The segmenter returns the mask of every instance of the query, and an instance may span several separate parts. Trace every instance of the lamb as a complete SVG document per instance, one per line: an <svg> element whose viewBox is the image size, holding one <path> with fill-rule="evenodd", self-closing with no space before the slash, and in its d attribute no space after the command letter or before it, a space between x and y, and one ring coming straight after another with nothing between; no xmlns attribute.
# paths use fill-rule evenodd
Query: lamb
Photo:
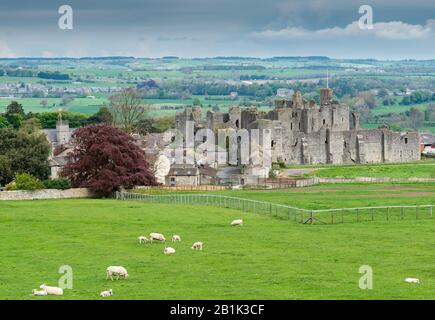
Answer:
<svg viewBox="0 0 435 320"><path fill-rule="evenodd" d="M243 221L242 219L239 219L235 220L231 222L231 226L240 226L238 225L242 226L243 225Z"/></svg>
<svg viewBox="0 0 435 320"><path fill-rule="evenodd" d="M128 273L126 269L124 267L120 266L109 266L106 270L106 280L110 278L113 282L113 276L116 276L116 278L118 281L120 277L126 279L128 278Z"/></svg>
<svg viewBox="0 0 435 320"><path fill-rule="evenodd" d="M108 297L113 295L113 291L114 290L110 289L106 291L102 291L100 294L101 297Z"/></svg>
<svg viewBox="0 0 435 320"><path fill-rule="evenodd" d="M139 240L139 244L148 242L149 241L148 238L147 238L144 236L139 236L138 239Z"/></svg>
<svg viewBox="0 0 435 320"><path fill-rule="evenodd" d="M149 235L151 243L152 243L154 239L155 240L162 242L166 242L166 240L163 234L157 233L150 233L150 235Z"/></svg>
<svg viewBox="0 0 435 320"><path fill-rule="evenodd" d="M48 286L45 284L43 284L39 287L42 289L49 295L63 295L63 289L59 287L54 287Z"/></svg>
<svg viewBox="0 0 435 320"><path fill-rule="evenodd" d="M420 280L416 278L407 278L406 277L405 282L410 283L415 283L420 284Z"/></svg>
<svg viewBox="0 0 435 320"><path fill-rule="evenodd" d="M48 295L47 291L45 290L40 290L38 291L37 289L33 289L32 291L32 295L37 296L44 296Z"/></svg>
<svg viewBox="0 0 435 320"><path fill-rule="evenodd" d="M165 247L164 252L165 256L166 255L174 254L176 252L174 248L170 247Z"/></svg>
<svg viewBox="0 0 435 320"><path fill-rule="evenodd" d="M172 242L178 242L176 241L180 242L181 241L181 237L178 235L173 235L172 240Z"/></svg>
<svg viewBox="0 0 435 320"><path fill-rule="evenodd" d="M202 250L203 246L203 243L201 242L196 242L192 245L192 249L195 250Z"/></svg>

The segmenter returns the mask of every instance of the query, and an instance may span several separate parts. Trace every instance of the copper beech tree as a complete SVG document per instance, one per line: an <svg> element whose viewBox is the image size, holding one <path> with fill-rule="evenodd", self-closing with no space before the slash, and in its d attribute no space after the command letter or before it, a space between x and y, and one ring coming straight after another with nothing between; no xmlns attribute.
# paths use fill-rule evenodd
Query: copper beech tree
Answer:
<svg viewBox="0 0 435 320"><path fill-rule="evenodd" d="M77 129L73 134L74 148L72 152L67 155L67 163L62 171L62 175L70 179L74 187L85 187L99 195L106 196L122 187L129 188L139 185L158 185L143 152L135 143L133 138L120 129L105 125L91 125Z"/></svg>

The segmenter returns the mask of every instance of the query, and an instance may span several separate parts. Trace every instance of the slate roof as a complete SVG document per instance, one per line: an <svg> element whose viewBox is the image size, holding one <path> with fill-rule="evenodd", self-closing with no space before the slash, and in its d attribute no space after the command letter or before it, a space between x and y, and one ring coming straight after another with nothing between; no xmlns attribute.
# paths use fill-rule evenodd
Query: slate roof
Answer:
<svg viewBox="0 0 435 320"><path fill-rule="evenodd" d="M420 135L421 143L425 145L430 145L435 144L435 135L431 133L421 133Z"/></svg>

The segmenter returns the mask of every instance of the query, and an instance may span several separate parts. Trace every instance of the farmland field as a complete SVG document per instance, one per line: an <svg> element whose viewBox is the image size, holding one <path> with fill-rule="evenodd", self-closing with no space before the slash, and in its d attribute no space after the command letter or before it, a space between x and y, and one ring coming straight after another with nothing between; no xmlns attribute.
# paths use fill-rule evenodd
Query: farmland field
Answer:
<svg viewBox="0 0 435 320"><path fill-rule="evenodd" d="M366 183L338 184L322 184L310 187L269 190L238 190L208 191L207 194L213 194L237 197L286 205L304 209L317 210L323 209L346 208L373 206L425 205L435 203L435 183L431 182L425 183L386 183L370 184ZM148 194L168 194L168 189L154 189L152 190L135 190L136 193L141 192ZM185 191L179 191L179 193L188 193ZM202 190L195 193L204 193Z"/></svg>
<svg viewBox="0 0 435 320"><path fill-rule="evenodd" d="M377 164L355 165L326 166L318 169L310 173L310 175L314 175L320 177L334 178L339 177L345 178L368 177L379 177L402 178L435 178L435 161L428 161L415 163L391 164Z"/></svg>
<svg viewBox="0 0 435 320"><path fill-rule="evenodd" d="M0 265L4 271L0 274L0 299L56 299L52 297L30 297L30 291L43 283L56 285L60 276L57 272L60 266L69 264L73 269L74 289L66 291L62 299L98 299L98 293L112 287L115 295L109 299L385 299L432 299L435 282L433 267L435 262L434 241L435 224L430 220L344 224L340 225L297 225L255 214L211 207L151 204L136 202L90 199L86 200L51 200L4 202L0 203ZM172 257L163 255L164 244L138 245L137 237L152 232L163 232L168 238L174 233L180 234L183 241L174 245L177 251ZM358 286L360 275L357 271L361 265L370 265L374 271L374 290L361 290ZM110 265L124 265L130 273L127 280L111 281L105 279L105 268ZM204 251L194 252L189 248L194 241L204 241ZM411 285L404 282L404 277L419 277L422 281L422 285ZM237 228L230 227L229 222L236 218L244 218L245 226ZM329 197L337 197L333 192Z"/></svg>
<svg viewBox="0 0 435 320"><path fill-rule="evenodd" d="M107 104L107 99L101 98L92 99L86 98L76 98L66 106L61 106L62 99L58 98L49 98L45 99L37 98L8 99L2 98L0 101L0 113L6 109L6 106L10 104L12 100L16 101L21 104L22 104L25 112L39 113L46 112L57 112L61 108L64 110L86 114L93 114L97 112L102 105ZM47 101L47 106L43 107L41 103L42 99Z"/></svg>

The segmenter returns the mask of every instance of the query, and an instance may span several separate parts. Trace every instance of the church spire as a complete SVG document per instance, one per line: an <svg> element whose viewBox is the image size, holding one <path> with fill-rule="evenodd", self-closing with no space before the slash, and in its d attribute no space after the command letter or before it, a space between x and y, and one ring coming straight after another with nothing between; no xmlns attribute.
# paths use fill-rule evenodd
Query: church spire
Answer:
<svg viewBox="0 0 435 320"><path fill-rule="evenodd" d="M62 123L62 108L59 108L58 113L58 121L61 125Z"/></svg>

